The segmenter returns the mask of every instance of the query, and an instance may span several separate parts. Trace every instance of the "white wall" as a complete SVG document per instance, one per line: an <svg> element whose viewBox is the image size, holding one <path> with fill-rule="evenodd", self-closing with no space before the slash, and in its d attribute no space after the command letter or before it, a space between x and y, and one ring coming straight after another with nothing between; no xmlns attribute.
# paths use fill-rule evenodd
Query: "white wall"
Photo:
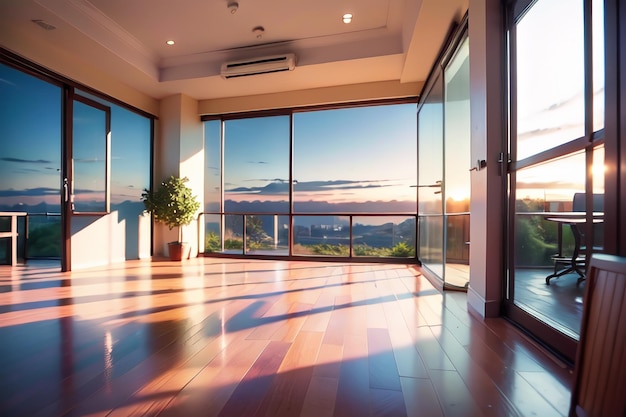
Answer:
<svg viewBox="0 0 626 417"><path fill-rule="evenodd" d="M125 232L125 223L118 220L117 211L104 216L72 216L71 227L71 242L71 264L72 270L106 265L125 261L125 251L126 247Z"/></svg>

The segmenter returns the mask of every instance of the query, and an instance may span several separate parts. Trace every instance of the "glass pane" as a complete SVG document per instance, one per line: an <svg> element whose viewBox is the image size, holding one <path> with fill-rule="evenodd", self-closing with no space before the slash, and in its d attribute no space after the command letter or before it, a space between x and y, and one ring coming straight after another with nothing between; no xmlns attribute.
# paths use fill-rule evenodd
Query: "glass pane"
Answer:
<svg viewBox="0 0 626 417"><path fill-rule="evenodd" d="M517 159L519 160L580 137L584 136L584 68L583 1L557 0L538 0L517 25L517 72Z"/></svg>
<svg viewBox="0 0 626 417"><path fill-rule="evenodd" d="M0 106L0 211L16 211L29 213L29 230L28 257L61 258L60 200L61 138L61 105L62 93L60 88L0 63ZM10 255L5 245L10 244L10 239L2 239L0 250L0 261L3 255ZM18 237L18 258L24 256L25 239ZM10 226L10 218L5 218L2 226L9 230ZM18 228L22 229L25 222L23 217L18 219ZM27 236L23 230L19 230L20 236Z"/></svg>
<svg viewBox="0 0 626 417"><path fill-rule="evenodd" d="M592 167L593 185L593 211L597 213L596 217L604 217L600 213L604 213L604 198L605 190L604 186L605 172L605 159L604 144L595 148L593 152L593 163ZM599 221L594 223L592 229L585 232L592 233L592 237L589 241L594 242L590 249L593 252L602 252L604 249L604 223Z"/></svg>
<svg viewBox="0 0 626 417"><path fill-rule="evenodd" d="M74 170L73 195L73 209L77 212L106 212L106 172L107 150L107 133L106 112L75 100L74 105L73 130L73 166Z"/></svg>
<svg viewBox="0 0 626 417"><path fill-rule="evenodd" d="M443 239L443 216L420 216L419 221L419 254L422 264L432 271L439 277L444 278Z"/></svg>
<svg viewBox="0 0 626 417"><path fill-rule="evenodd" d="M350 220L348 216L294 216L293 251L293 255L320 256L350 256Z"/></svg>
<svg viewBox="0 0 626 417"><path fill-rule="evenodd" d="M117 210L123 205L127 209L128 203L134 206L133 214L140 215L144 208L141 198L142 190L150 187L150 169L151 127L150 119L115 105L112 105L111 126L111 208Z"/></svg>
<svg viewBox="0 0 626 417"><path fill-rule="evenodd" d="M353 219L353 251L354 256L374 257L395 257L406 258L415 257L415 234L416 226L414 217L366 216L355 216Z"/></svg>
<svg viewBox="0 0 626 417"><path fill-rule="evenodd" d="M62 237L61 218L61 214L41 213L29 214L28 223L28 258L33 259L41 258L44 259L55 259L61 257L61 247Z"/></svg>
<svg viewBox="0 0 626 417"><path fill-rule="evenodd" d="M250 215L246 217L246 253L258 255L289 255L289 247L288 243L289 235L289 216L269 215Z"/></svg>
<svg viewBox="0 0 626 417"><path fill-rule="evenodd" d="M419 258L422 264L442 279L444 278L444 238L442 197L443 181L443 151L444 131L443 78L439 75L418 114L419 182L418 188L419 238Z"/></svg>
<svg viewBox="0 0 626 417"><path fill-rule="evenodd" d="M441 76L436 81L425 102L420 109L418 116L419 166L418 178L419 182L418 193L418 214L442 214L442 197L443 165L443 128L444 124L443 111L443 88Z"/></svg>
<svg viewBox="0 0 626 417"><path fill-rule="evenodd" d="M469 41L466 37L445 70L445 147L445 186L444 190L445 196L446 230L445 239L445 280L446 284L457 287L465 287L469 281L469 257L470 193L471 187L470 168L477 165L477 161L471 161L470 136L471 131L470 110L469 57Z"/></svg>
<svg viewBox="0 0 626 417"><path fill-rule="evenodd" d="M445 181L446 213L454 213L469 212L470 186L470 169L476 162L470 160L471 151L470 144L471 123L470 118L469 51L469 44L466 38L445 71Z"/></svg>
<svg viewBox="0 0 626 417"><path fill-rule="evenodd" d="M212 215L208 214L204 216L205 226L205 236L204 253L221 253L223 250L222 242L221 225L221 215Z"/></svg>
<svg viewBox="0 0 626 417"><path fill-rule="evenodd" d="M116 105L111 104L111 186L110 191L111 211L116 211L120 222L125 222L127 232L125 236L126 242L126 248L125 253L126 259L138 259L142 250L142 246L139 241L139 219L145 208L141 198L142 190L150 187L151 139L151 123L150 119Z"/></svg>
<svg viewBox="0 0 626 417"><path fill-rule="evenodd" d="M604 51L605 47L604 36L604 0L593 0L592 5L592 24L593 72L593 130L597 131L604 128L604 93L605 87L604 60L605 56Z"/></svg>
<svg viewBox="0 0 626 417"><path fill-rule="evenodd" d="M286 116L277 116L224 121L224 211L234 213L289 213L289 180L290 118Z"/></svg>
<svg viewBox="0 0 626 417"><path fill-rule="evenodd" d="M221 181L221 121L217 120L204 122L205 158L205 172L204 211L211 213L219 213L221 209L222 188Z"/></svg>
<svg viewBox="0 0 626 417"><path fill-rule="evenodd" d="M0 211L25 211L31 213L60 212L61 129L61 89L57 86L53 85L4 65L0 64L0 91Z"/></svg>
<svg viewBox="0 0 626 417"><path fill-rule="evenodd" d="M470 212L462 214L446 215L446 222L445 283L457 287L465 287L469 281L469 274L470 270L469 266L470 220Z"/></svg>
<svg viewBox="0 0 626 417"><path fill-rule="evenodd" d="M223 217L225 222L224 227L224 253L239 254L243 254L243 248L244 222L243 215L227 215Z"/></svg>
<svg viewBox="0 0 626 417"><path fill-rule="evenodd" d="M572 264L572 257L577 249L575 233L579 227L560 220L567 216L573 216L577 211L584 220L584 208L576 205L582 195L584 202L586 164L584 151L566 157L518 171L516 185L515 244L515 289L515 303L540 318L574 337L578 332L582 309L581 304L584 286L576 284L580 275L574 271L569 271L558 278L550 280L550 286L546 286L546 278L556 273L567 271Z"/></svg>
<svg viewBox="0 0 626 417"><path fill-rule="evenodd" d="M294 162L293 166L294 190L294 212L305 213L359 213L366 212L389 213L414 212L416 201L415 189L410 186L415 184L416 148L415 104L400 104L294 113Z"/></svg>

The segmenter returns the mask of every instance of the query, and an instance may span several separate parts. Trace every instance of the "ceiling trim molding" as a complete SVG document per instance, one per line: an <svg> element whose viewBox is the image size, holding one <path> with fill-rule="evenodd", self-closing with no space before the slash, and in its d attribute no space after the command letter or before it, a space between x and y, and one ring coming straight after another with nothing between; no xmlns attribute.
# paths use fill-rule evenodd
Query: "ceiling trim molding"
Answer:
<svg viewBox="0 0 626 417"><path fill-rule="evenodd" d="M397 81L383 81L366 83L281 92L249 96L231 97L217 99L199 100L198 105L198 115L214 115L255 111L283 108L303 107L353 102L359 102L375 100L392 99L407 97L417 97L423 86L424 82L404 83Z"/></svg>
<svg viewBox="0 0 626 417"><path fill-rule="evenodd" d="M140 41L87 0L35 0L36 3L53 13L100 45L152 78L156 80L159 74L158 67L158 57Z"/></svg>

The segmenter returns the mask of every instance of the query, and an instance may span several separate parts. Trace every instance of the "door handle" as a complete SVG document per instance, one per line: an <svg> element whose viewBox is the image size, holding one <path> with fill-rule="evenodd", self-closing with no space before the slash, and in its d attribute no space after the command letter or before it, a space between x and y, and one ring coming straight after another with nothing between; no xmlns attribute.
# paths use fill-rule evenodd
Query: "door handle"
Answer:
<svg viewBox="0 0 626 417"><path fill-rule="evenodd" d="M434 183L436 184L421 185L417 185L418 188L441 188L442 186L442 180L439 180Z"/></svg>
<svg viewBox="0 0 626 417"><path fill-rule="evenodd" d="M63 193L64 203L68 203L69 201L69 192L68 179L66 178L64 178L63 183Z"/></svg>

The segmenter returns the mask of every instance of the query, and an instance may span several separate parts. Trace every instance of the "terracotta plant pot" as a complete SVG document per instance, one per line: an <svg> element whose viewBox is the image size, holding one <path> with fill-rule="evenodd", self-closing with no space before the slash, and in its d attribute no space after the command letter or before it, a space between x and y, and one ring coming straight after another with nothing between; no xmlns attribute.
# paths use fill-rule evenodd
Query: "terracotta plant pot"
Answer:
<svg viewBox="0 0 626 417"><path fill-rule="evenodd" d="M168 247L169 257L171 261L180 261L184 259L189 259L190 255L190 245L185 242L169 242Z"/></svg>

